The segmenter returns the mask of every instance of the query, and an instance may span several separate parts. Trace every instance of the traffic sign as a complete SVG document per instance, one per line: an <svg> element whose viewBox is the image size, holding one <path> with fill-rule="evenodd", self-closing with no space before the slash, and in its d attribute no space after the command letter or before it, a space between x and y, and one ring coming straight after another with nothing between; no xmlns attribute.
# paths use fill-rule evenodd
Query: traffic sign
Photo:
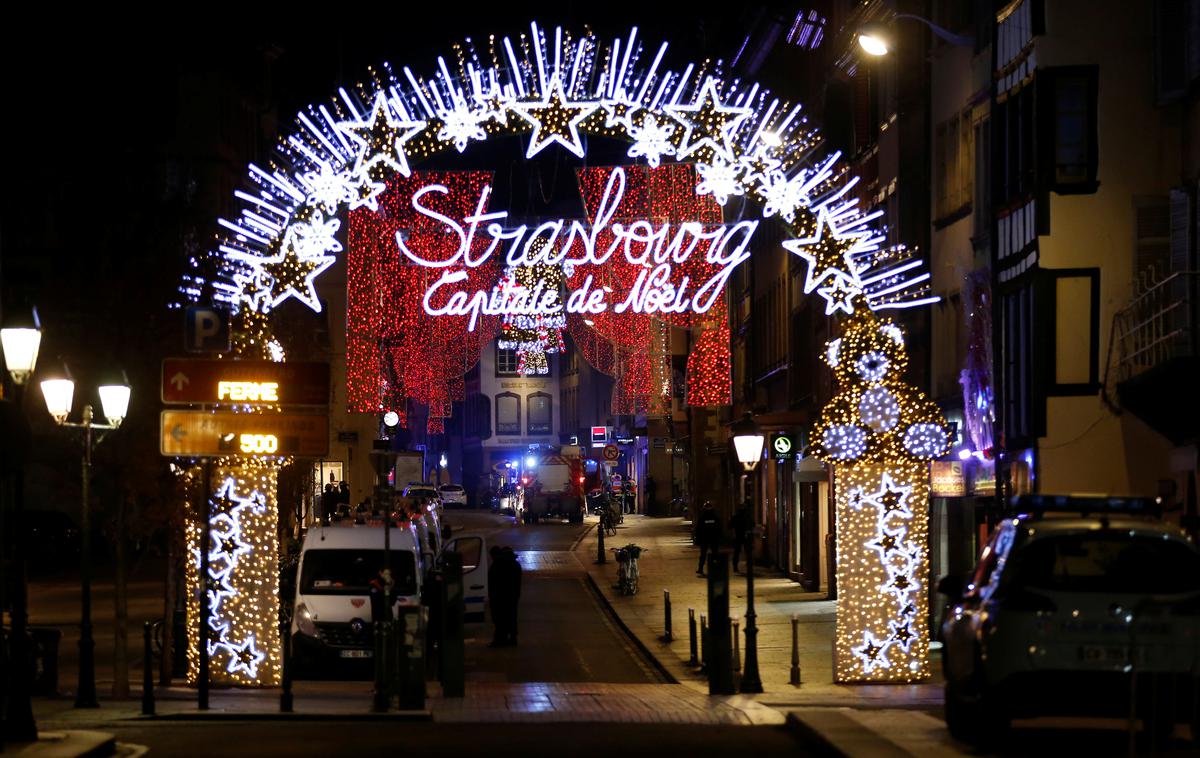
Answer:
<svg viewBox="0 0 1200 758"><path fill-rule="evenodd" d="M230 311L210 307L192 306L185 310L185 347L190 352L228 352L231 348Z"/></svg>
<svg viewBox="0 0 1200 758"><path fill-rule="evenodd" d="M327 405L329 401L330 369L328 363L312 362L278 362L258 360L231 360L168 358L162 362L161 398L164 403L186 404L289 405Z"/></svg>
<svg viewBox="0 0 1200 758"><path fill-rule="evenodd" d="M219 456L292 455L307 457L325 457L329 449L328 416L323 414L270 413L266 414L168 410L161 413L160 451L164 456L195 457Z"/></svg>
<svg viewBox="0 0 1200 758"><path fill-rule="evenodd" d="M619 450L617 446L612 444L608 444L603 449L603 456L606 461L616 461L619 457Z"/></svg>

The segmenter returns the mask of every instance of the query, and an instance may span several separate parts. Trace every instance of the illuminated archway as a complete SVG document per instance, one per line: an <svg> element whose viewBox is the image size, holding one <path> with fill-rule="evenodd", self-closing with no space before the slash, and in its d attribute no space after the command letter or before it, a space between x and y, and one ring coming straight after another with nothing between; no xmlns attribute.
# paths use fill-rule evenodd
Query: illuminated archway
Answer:
<svg viewBox="0 0 1200 758"><path fill-rule="evenodd" d="M698 332L689 362L689 403L712 405L729 403L728 334L724 284L749 252L758 223L773 218L787 228L783 247L806 262L804 291L824 298L827 314L844 313L891 339L899 330L872 312L933 302L920 262L901 246L889 247L873 224L883 213L861 211L838 155L817 156L822 141L799 108L705 64L667 68L667 45L645 48L636 33L609 41L531 25L528 35L457 45L428 78L405 68L372 70L370 81L301 112L270 165L250 166L248 191L237 191L241 215L218 221L225 231L214 251L215 277L187 276L182 290L192 300L207 292L239 314L241 352L271 358L270 312L289 298L320 311L314 283L344 249L339 235L348 211L351 269L347 367L352 409L365 411L393 410L399 397L429 405L431 429L448 415L482 343L496 334L522 352L522 365L537 370L539 354L555 350L568 329L589 361L621 377L633 408L666 391L658 365L666 329L681 326ZM526 137L528 159L555 145L583 159L589 136L625 140L630 166L581 168L578 179L588 219L505 225L506 213L487 207L491 190L488 172L414 172L423 160L445 151L463 152L493 137ZM853 481L841 489L878 493L894 480L891 465L918 466L945 451L945 423L913 391L882 388L883 376L851 391L818 431L818 451ZM909 681L927 676L927 634L899 641L891 621L924 618L924 593L917 591L917 606L880 620L862 616L846 632L847 640L863 640L867 654L839 652L839 680ZM875 555L868 541L903 528L902 543L924 544L924 506L878 522L861 535L848 523L838 563L857 573L850 546ZM923 583L927 556L910 554L909 580ZM922 498L919 474L904 479L909 507ZM753 200L751 218L733 213L733 200ZM863 593L886 593L884 586L863 587Z"/></svg>

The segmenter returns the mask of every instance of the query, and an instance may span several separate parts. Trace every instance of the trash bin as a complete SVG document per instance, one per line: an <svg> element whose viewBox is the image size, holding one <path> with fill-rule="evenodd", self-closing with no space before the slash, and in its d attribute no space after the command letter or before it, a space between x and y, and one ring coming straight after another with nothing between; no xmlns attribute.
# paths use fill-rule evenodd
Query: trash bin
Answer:
<svg viewBox="0 0 1200 758"><path fill-rule="evenodd" d="M42 696L56 696L58 679L58 652L62 634L59 629L48 627L29 627L29 633L33 643L34 671L31 694Z"/></svg>

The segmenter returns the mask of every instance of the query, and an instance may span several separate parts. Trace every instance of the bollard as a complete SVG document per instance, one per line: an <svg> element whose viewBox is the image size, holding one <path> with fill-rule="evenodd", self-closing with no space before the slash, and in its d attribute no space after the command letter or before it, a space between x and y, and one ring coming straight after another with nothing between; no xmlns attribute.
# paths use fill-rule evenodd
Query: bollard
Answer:
<svg viewBox="0 0 1200 758"><path fill-rule="evenodd" d="M708 637L707 618L705 613L700 614L700 666L702 671L706 671L707 661L706 651L708 642Z"/></svg>
<svg viewBox="0 0 1200 758"><path fill-rule="evenodd" d="M155 707L153 677L152 630L152 622L144 622L144 644L143 651L144 663L142 709L142 714L151 716L155 715Z"/></svg>
<svg viewBox="0 0 1200 758"><path fill-rule="evenodd" d="M799 614L793 614L791 618L792 630L792 653L790 679L790 683L794 686L799 686L801 683L801 676L798 647L798 636Z"/></svg>
<svg viewBox="0 0 1200 758"><path fill-rule="evenodd" d="M374 670L375 676L373 702L372 711L378 713L388 712L390 703L389 685L388 644L389 640L385 630L388 622L377 621L373 622L374 630Z"/></svg>
<svg viewBox="0 0 1200 758"><path fill-rule="evenodd" d="M732 629L733 643L732 647L733 651L733 670L739 673L741 669L740 658L739 621L731 619Z"/></svg>
<svg viewBox="0 0 1200 758"><path fill-rule="evenodd" d="M291 638L289 625L285 623L281 625L282 660L280 706L280 713L293 713L292 669L291 658Z"/></svg>
<svg viewBox="0 0 1200 758"><path fill-rule="evenodd" d="M687 665L694 666L699 666L697 638L697 631L695 613L694 609L690 608L688 610L689 639L690 645L690 657Z"/></svg>
<svg viewBox="0 0 1200 758"><path fill-rule="evenodd" d="M672 629L671 606L670 593L668 589L664 589L664 625L665 631L661 639L665 642L671 642L673 639Z"/></svg>
<svg viewBox="0 0 1200 758"><path fill-rule="evenodd" d="M606 554L604 540L604 519L602 516L597 528L598 538L597 559L595 564L606 564Z"/></svg>

